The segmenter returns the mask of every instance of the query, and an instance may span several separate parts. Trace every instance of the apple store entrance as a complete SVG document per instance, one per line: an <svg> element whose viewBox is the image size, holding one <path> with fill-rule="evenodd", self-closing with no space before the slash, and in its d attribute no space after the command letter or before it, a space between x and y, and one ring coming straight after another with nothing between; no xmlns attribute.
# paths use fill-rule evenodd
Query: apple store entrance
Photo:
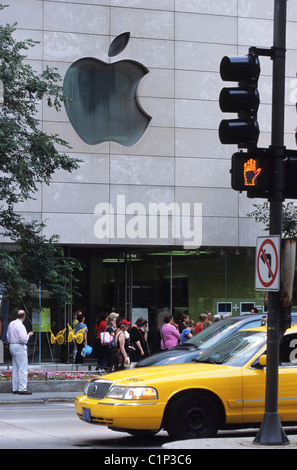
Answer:
<svg viewBox="0 0 297 470"><path fill-rule="evenodd" d="M176 323L181 313L187 312L191 320L197 321L200 313L210 310L214 313L220 312L218 305L231 305L230 314L239 315L242 302L262 302L262 294L257 297L253 288L254 276L254 250L243 248L201 248L197 250L186 250L181 247L136 247L130 248L126 246L110 247L67 246L65 252L79 260L84 269L77 273L79 296L74 297L72 305L58 307L51 298L42 298L42 308L50 308L51 316L51 330L55 334L72 323L74 311L80 310L85 314L88 331L88 343L92 345L95 339L94 329L101 313L116 312L134 323L138 316L147 317L149 326L148 342L150 354L160 350L160 331L165 314L172 313ZM55 359L60 357L62 362L72 360L65 343L64 348L54 344L53 351ZM46 343L42 358L46 357L48 347Z"/></svg>
<svg viewBox="0 0 297 470"><path fill-rule="evenodd" d="M176 321L181 313L188 310L188 276L184 271L179 275L173 273L173 257L177 258L179 252L181 257L190 256L183 251L175 252L164 250L155 250L142 248L133 250L123 249L114 249L70 248L71 256L77 257L86 268L78 274L81 297L76 298L72 307L73 312L80 308L86 315L86 319L91 337L100 314L113 311L117 312L122 316L133 322L140 316L147 318L149 325L149 348L151 353L158 351L160 345L159 330L163 323L163 318L166 313L173 312Z"/></svg>

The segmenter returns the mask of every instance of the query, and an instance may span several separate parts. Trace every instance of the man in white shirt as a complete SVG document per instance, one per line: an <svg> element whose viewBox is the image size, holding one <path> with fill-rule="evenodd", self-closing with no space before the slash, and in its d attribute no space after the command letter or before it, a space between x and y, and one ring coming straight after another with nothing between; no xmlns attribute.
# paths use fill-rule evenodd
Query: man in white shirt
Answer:
<svg viewBox="0 0 297 470"><path fill-rule="evenodd" d="M9 345L9 349L12 356L12 393L17 394L28 395L32 393L27 391L28 366L27 345L29 339L33 334L33 332L28 333L23 323L26 317L26 314L24 310L18 310L17 319L13 321L8 325L7 338Z"/></svg>

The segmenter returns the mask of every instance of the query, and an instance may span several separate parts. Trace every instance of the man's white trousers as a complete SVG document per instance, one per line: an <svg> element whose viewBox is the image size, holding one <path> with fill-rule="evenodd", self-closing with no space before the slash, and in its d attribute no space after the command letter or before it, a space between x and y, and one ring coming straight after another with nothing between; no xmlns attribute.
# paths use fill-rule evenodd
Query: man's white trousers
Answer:
<svg viewBox="0 0 297 470"><path fill-rule="evenodd" d="M10 344L9 349L12 356L12 367L13 365L12 374L12 391L27 391L28 368L28 364L27 345L25 344Z"/></svg>

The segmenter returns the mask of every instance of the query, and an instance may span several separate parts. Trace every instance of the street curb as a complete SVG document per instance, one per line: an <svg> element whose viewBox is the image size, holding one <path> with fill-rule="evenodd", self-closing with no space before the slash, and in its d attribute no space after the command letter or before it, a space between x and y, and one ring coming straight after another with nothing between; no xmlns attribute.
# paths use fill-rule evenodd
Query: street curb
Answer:
<svg viewBox="0 0 297 470"><path fill-rule="evenodd" d="M43 381L28 381L28 391L33 392L31 393L46 392L83 392L84 387L88 380L45 380ZM11 381L0 382L0 402L1 400L1 393L11 393L12 389Z"/></svg>
<svg viewBox="0 0 297 470"><path fill-rule="evenodd" d="M32 398L17 400L1 400L1 395L0 397L0 405L14 405L35 404L57 403L69 402L74 403L75 399L74 397L72 398L65 398L61 397L57 398L47 398L41 399L43 398L38 398L36 399Z"/></svg>

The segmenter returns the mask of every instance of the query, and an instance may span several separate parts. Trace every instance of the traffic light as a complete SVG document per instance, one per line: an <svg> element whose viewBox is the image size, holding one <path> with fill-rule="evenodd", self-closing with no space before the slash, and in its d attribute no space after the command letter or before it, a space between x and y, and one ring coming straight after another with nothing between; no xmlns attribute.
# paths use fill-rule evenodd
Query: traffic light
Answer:
<svg viewBox="0 0 297 470"><path fill-rule="evenodd" d="M258 55L254 52L250 52L247 56L239 57L223 57L220 66L220 74L223 81L238 82L238 87L226 87L221 90L219 101L220 108L222 112L237 113L238 119L225 119L221 121L219 128L219 137L222 144L237 144L239 148L245 148L256 147L259 135L259 126L257 120L257 112L260 102L259 93L257 88L258 80L260 73L260 65Z"/></svg>
<svg viewBox="0 0 297 470"><path fill-rule="evenodd" d="M272 188L273 180L273 175L272 158L266 149L258 149L254 152L247 152L249 153L239 152L233 154L232 158L231 181L231 185L233 189L241 191L244 190L248 191L250 196L259 194L263 194Z"/></svg>
<svg viewBox="0 0 297 470"><path fill-rule="evenodd" d="M247 191L247 196L252 197L267 198L273 188L274 180L274 159L270 149L258 148L246 152L240 151L232 155L231 185L234 190L243 191ZM297 151L284 149L284 157L281 157L283 161L283 195L285 199L297 199Z"/></svg>
<svg viewBox="0 0 297 470"><path fill-rule="evenodd" d="M285 153L284 165L285 178L285 182L284 197L291 199L297 199L297 150L287 150L286 148Z"/></svg>

